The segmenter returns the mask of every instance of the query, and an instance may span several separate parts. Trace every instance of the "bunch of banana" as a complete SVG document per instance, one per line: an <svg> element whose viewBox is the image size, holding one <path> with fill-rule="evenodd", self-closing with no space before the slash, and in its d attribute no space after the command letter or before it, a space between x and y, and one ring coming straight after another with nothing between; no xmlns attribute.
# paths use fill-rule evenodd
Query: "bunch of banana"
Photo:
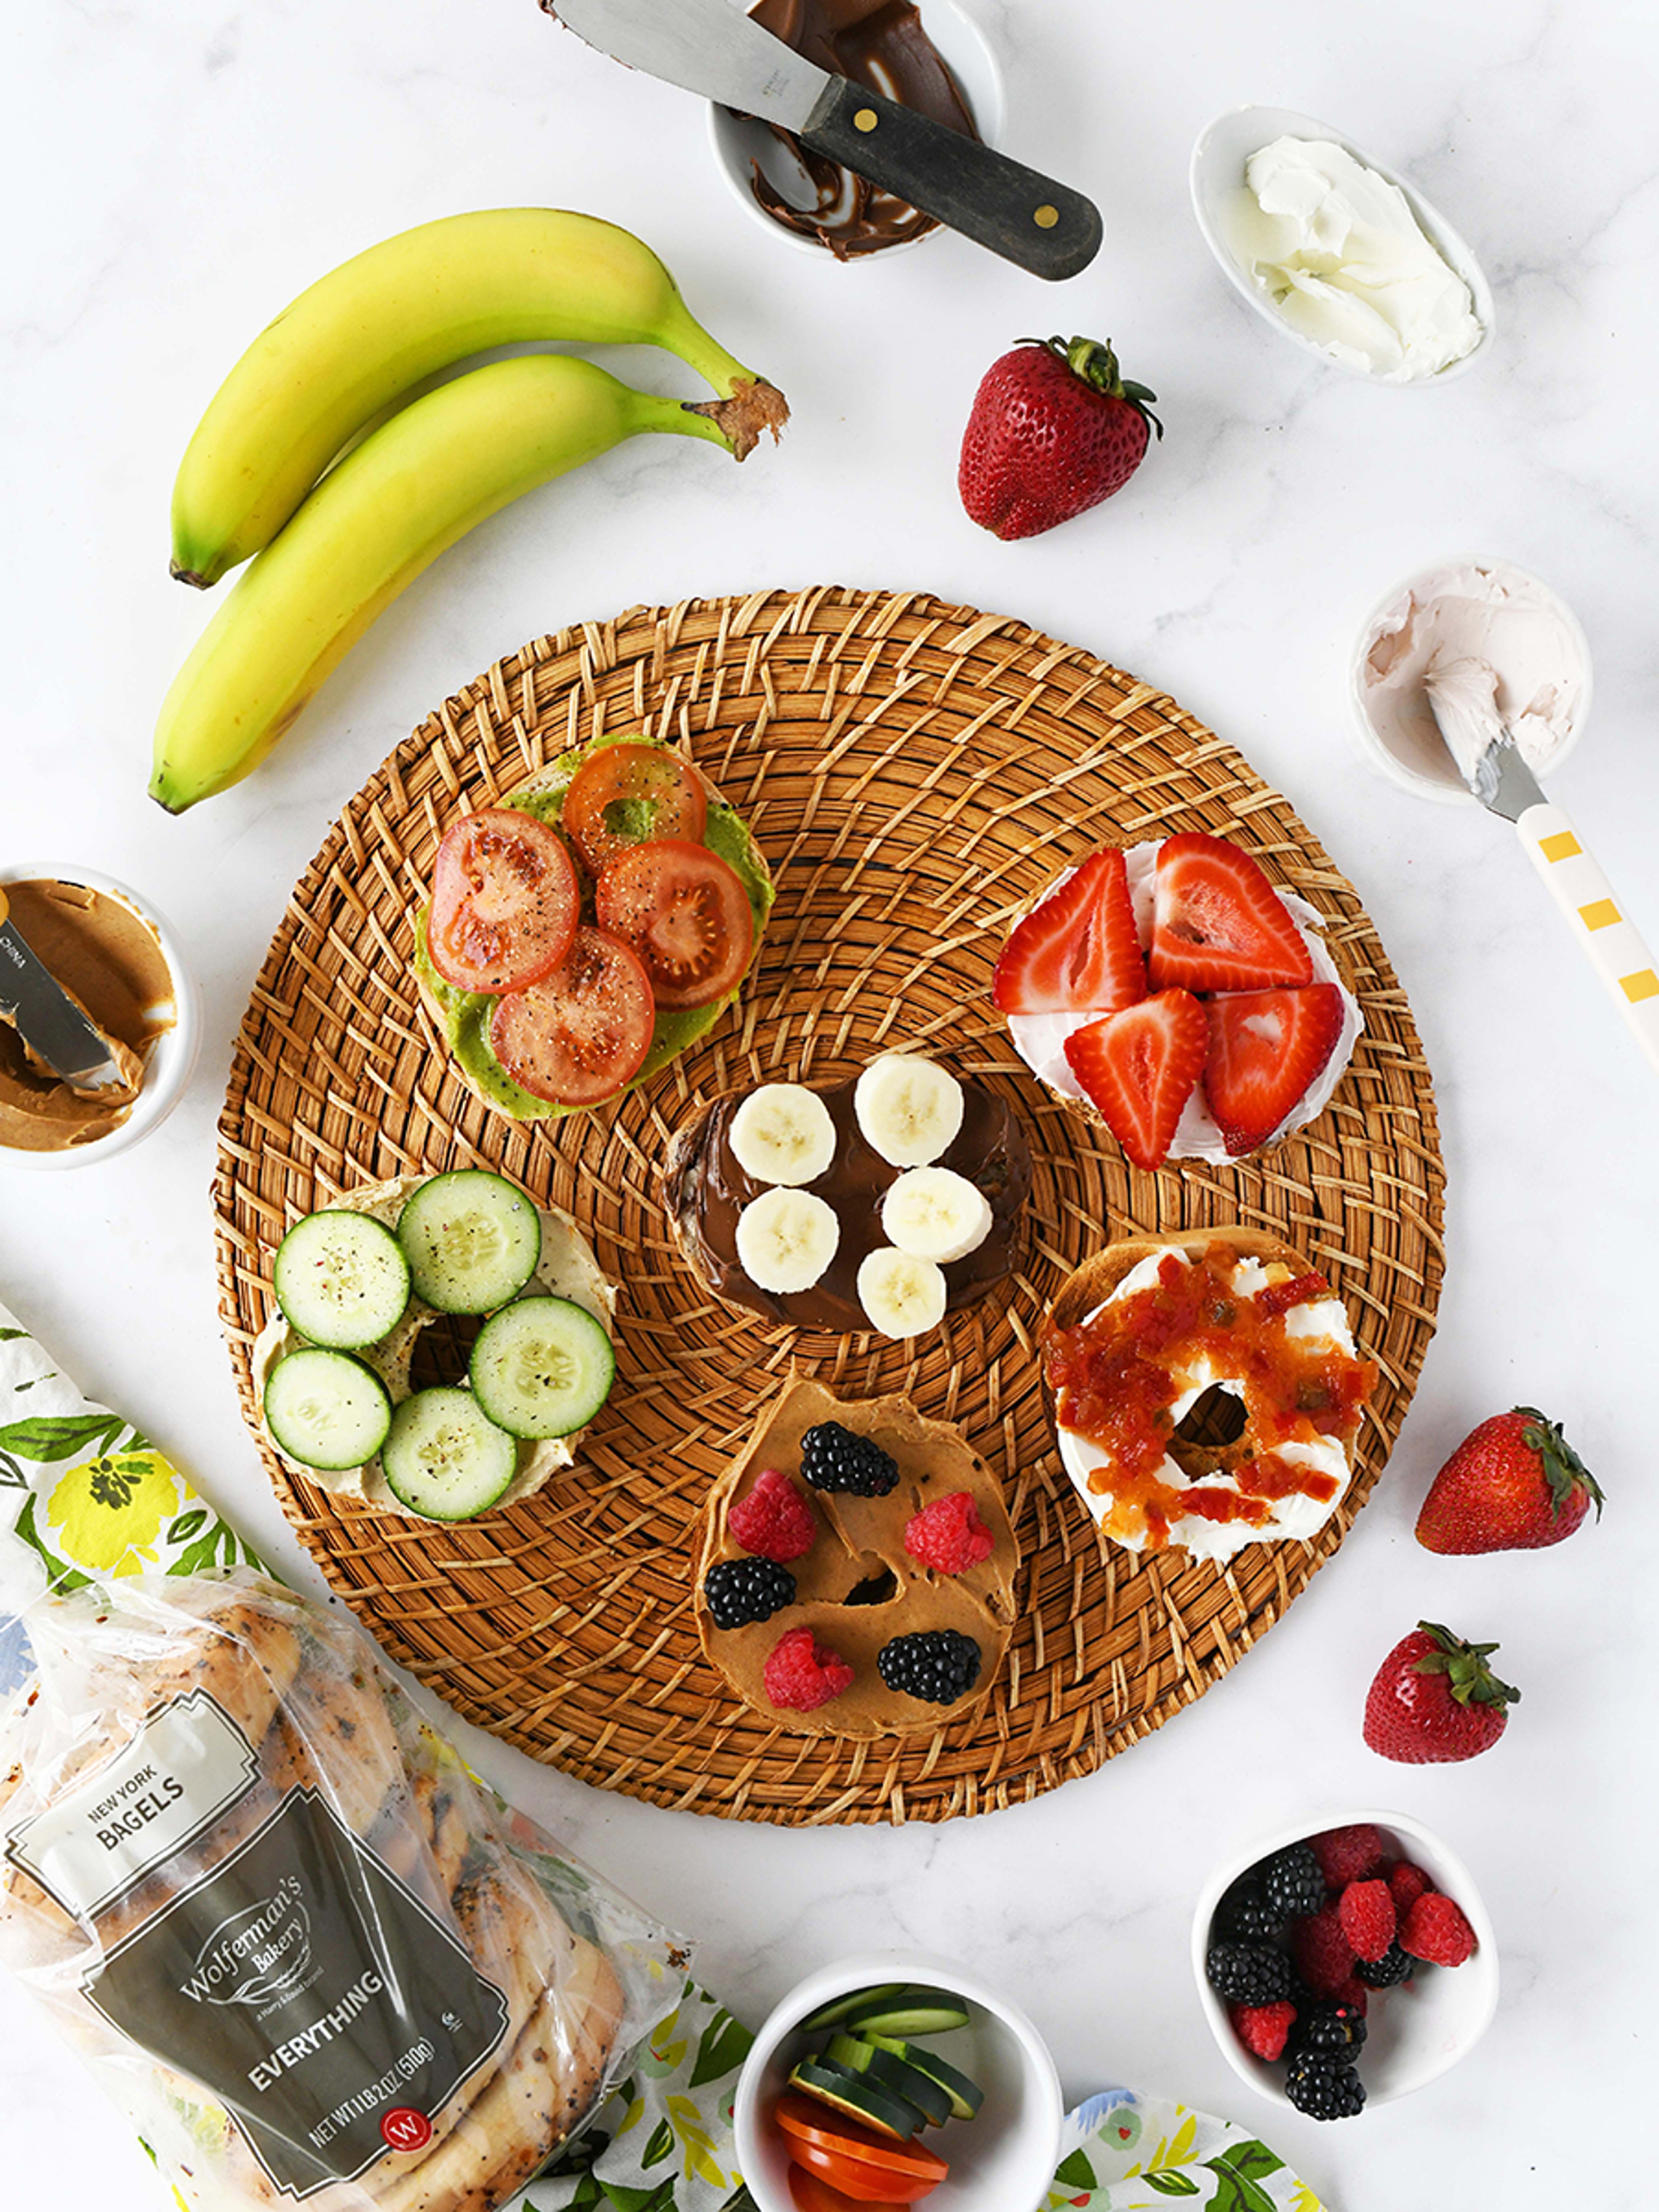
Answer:
<svg viewBox="0 0 1659 2212"><path fill-rule="evenodd" d="M178 813L252 770L373 619L450 544L513 499L641 431L672 432L717 442L741 461L764 429L776 436L789 412L780 392L726 353L690 313L668 270L642 242L616 226L573 212L526 209L460 215L410 229L343 264L303 294L248 348L209 407L183 460L173 494L172 574L204 587L252 556L252 565L202 637L171 688L158 720L150 795ZM520 340L659 344L682 357L717 393L712 402L678 402L641 394L580 358L544 353L492 363L421 393L423 380L480 351Z"/></svg>

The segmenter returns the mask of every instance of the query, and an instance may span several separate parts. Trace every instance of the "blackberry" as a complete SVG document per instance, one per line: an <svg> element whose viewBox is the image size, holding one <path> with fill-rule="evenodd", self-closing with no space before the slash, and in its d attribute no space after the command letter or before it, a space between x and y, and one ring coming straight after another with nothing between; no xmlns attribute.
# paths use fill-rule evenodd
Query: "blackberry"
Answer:
<svg viewBox="0 0 1659 2212"><path fill-rule="evenodd" d="M854 1433L832 1420L817 1425L805 1431L801 1443L801 1472L810 1486L821 1492L846 1492L866 1498L886 1497L896 1487L900 1474L895 1461L874 1441Z"/></svg>
<svg viewBox="0 0 1659 2212"><path fill-rule="evenodd" d="M1355 2116L1364 2108L1366 2091L1356 2071L1343 2054L1317 2050L1304 2050L1291 2062L1284 2086L1289 2102L1307 2116L1323 2121Z"/></svg>
<svg viewBox="0 0 1659 2212"><path fill-rule="evenodd" d="M1264 2005L1289 1998L1294 1974L1287 1954L1267 1944L1255 1942L1224 1942L1211 1945L1206 1960L1206 1974L1212 1986L1226 2002L1251 2006Z"/></svg>
<svg viewBox="0 0 1659 2212"><path fill-rule="evenodd" d="M1328 1999L1300 2008L1290 2037L1292 2054L1308 2051L1354 2054L1365 2044L1367 2021L1354 2006Z"/></svg>
<svg viewBox="0 0 1659 2212"><path fill-rule="evenodd" d="M1326 1884L1316 1857L1308 1843L1299 1842L1273 1854L1252 1870L1269 1905L1283 1920L1310 1915L1319 1911L1325 1902Z"/></svg>
<svg viewBox="0 0 1659 2212"><path fill-rule="evenodd" d="M1259 1941L1280 1935L1286 1915L1274 1910L1268 1901L1257 1873L1253 1871L1237 1879L1223 1894L1216 1911L1212 1931L1223 1939L1237 1941Z"/></svg>
<svg viewBox="0 0 1659 2212"><path fill-rule="evenodd" d="M878 1651L877 1663L882 1680L889 1688L921 1700L944 1705L953 1704L974 1686L981 1671L981 1656L978 1644L956 1631L939 1630L904 1635L890 1640Z"/></svg>
<svg viewBox="0 0 1659 2212"><path fill-rule="evenodd" d="M1373 1961L1356 1960L1352 1971L1357 1979L1370 1988L1382 1990L1395 1986L1408 1978L1416 1970L1418 1962L1403 1951L1397 1939L1392 1941L1381 1958Z"/></svg>
<svg viewBox="0 0 1659 2212"><path fill-rule="evenodd" d="M704 1599L715 1626L725 1631L765 1620L796 1600L796 1577L786 1567L764 1558L743 1558L718 1563L708 1570L703 1587Z"/></svg>

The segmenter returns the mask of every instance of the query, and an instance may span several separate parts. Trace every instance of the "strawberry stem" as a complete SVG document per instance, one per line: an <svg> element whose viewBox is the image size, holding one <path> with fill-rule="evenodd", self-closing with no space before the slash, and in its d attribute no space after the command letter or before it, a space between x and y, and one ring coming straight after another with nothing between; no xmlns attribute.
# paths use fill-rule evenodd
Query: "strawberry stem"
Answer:
<svg viewBox="0 0 1659 2212"><path fill-rule="evenodd" d="M1435 1642L1438 1649L1421 1656L1413 1663L1414 1672L1446 1674L1452 1697L1460 1705L1479 1704L1501 1710L1505 1705L1520 1701L1520 1691L1498 1679L1486 1664L1486 1656L1500 1647L1495 1643L1471 1644L1439 1625L1420 1620L1418 1628Z"/></svg>
<svg viewBox="0 0 1659 2212"><path fill-rule="evenodd" d="M1024 337L1017 343L1038 346L1057 357L1089 387L1109 398L1123 401L1145 417L1160 440L1164 434L1162 422L1152 410L1158 395L1142 383L1123 380L1112 344L1075 335L1069 340L1057 335L1047 340Z"/></svg>
<svg viewBox="0 0 1659 2212"><path fill-rule="evenodd" d="M1605 1500L1601 1489L1565 1437L1560 1427L1534 1407L1516 1407L1513 1410L1530 1425L1522 1433L1525 1447L1537 1454L1550 1494L1553 1516L1557 1517L1571 1504L1576 1493L1583 1492L1594 1504L1598 1520Z"/></svg>

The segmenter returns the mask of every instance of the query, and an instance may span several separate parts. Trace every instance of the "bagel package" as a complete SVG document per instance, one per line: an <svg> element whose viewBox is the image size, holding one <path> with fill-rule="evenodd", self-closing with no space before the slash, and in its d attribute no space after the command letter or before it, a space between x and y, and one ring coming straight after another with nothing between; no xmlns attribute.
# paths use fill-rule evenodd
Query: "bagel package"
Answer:
<svg viewBox="0 0 1659 2212"><path fill-rule="evenodd" d="M669 1939L477 1782L450 1746L418 1715L346 1614L306 1602L251 1568L210 1575L137 1577L49 1598L30 1609L27 1624L40 1671L0 1723L0 1957L30 1986L124 2105L185 2205L227 2212L286 2200L333 2212L490 2212L534 2176L596 2110L662 2006Z"/></svg>

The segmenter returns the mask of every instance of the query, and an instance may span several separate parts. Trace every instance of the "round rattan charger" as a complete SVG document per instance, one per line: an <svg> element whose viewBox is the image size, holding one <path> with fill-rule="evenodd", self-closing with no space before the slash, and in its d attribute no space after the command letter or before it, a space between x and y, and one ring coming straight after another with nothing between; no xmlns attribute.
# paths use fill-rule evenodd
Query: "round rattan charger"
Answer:
<svg viewBox="0 0 1659 2212"><path fill-rule="evenodd" d="M1151 686L1016 622L912 595L825 587L641 610L539 640L491 669L418 728L353 799L296 890L253 992L230 1075L216 1190L222 1312L249 1419L248 1346L267 1316L272 1249L291 1221L358 1182L467 1164L494 1165L578 1218L620 1291L618 1378L575 1468L515 1510L454 1527L381 1516L331 1498L264 1455L281 1503L323 1571L393 1656L471 1719L585 1780L666 1806L789 1824L937 1819L1020 1802L1099 1765L1194 1701L1249 1648L1336 1548L1391 1449L1432 1332L1441 1270L1441 1164L1431 1081L1407 1002L1357 896L1288 805L1229 746ZM642 728L681 742L749 818L780 884L773 925L742 1001L710 1038L617 1109L526 1127L486 1113L453 1074L414 989L411 932L441 834L455 815L497 799L569 742ZM739 1705L701 1656L689 1598L695 1524L706 1491L793 1364L850 1396L904 1389L927 1414L956 1421L1003 1476L1024 1553L1022 1617L1002 1680L972 1717L898 1747L790 1735ZM988 997L993 961L1012 917L1064 860L1096 842L1198 830L1238 837L1327 917L1333 954L1363 1004L1366 1032L1331 1107L1310 1129L1247 1164L1144 1173L1024 1073ZM1311 1545L1252 1546L1225 1567L1102 1546L1056 1462L1034 1345L1062 1276L1114 1234L1236 1223L1278 1231L1331 1276L1381 1376L1342 1510ZM1019 1269L1007 1287L910 1346L772 1328L708 1299L676 1254L658 1195L658 1166L671 1133L706 1099L764 1079L845 1079L878 1048L917 1047L1005 1091L1025 1119L1037 1170Z"/></svg>

